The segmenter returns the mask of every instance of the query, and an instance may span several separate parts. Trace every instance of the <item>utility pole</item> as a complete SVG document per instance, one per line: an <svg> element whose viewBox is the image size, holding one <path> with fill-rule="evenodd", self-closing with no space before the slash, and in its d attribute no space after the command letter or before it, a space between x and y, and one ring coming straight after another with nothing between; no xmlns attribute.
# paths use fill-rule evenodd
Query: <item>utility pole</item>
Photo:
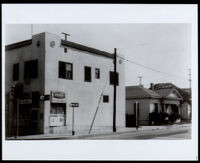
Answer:
<svg viewBox="0 0 200 163"><path fill-rule="evenodd" d="M31 38L33 35L33 24L31 24Z"/></svg>
<svg viewBox="0 0 200 163"><path fill-rule="evenodd" d="M114 96L113 100L114 98L113 103L113 132L116 132L116 83L117 85L116 80L117 78L116 73L116 68L117 70L116 66L116 62L117 58L116 55L117 57L116 52L116 47L114 50Z"/></svg>
<svg viewBox="0 0 200 163"><path fill-rule="evenodd" d="M188 79L190 83L190 97L191 95L191 69L189 67L188 71L189 69L189 73L188 76L189 74L189 79Z"/></svg>
<svg viewBox="0 0 200 163"><path fill-rule="evenodd" d="M63 32L61 33L65 35L65 41L67 41L67 36L71 36L68 34Z"/></svg>
<svg viewBox="0 0 200 163"><path fill-rule="evenodd" d="M191 69L189 67L188 71L189 69L189 79L188 79L190 83L190 90L189 95L190 93L190 100L192 98L192 94L191 81ZM191 102L191 113L190 111L191 117L190 117L192 120L192 99Z"/></svg>
<svg viewBox="0 0 200 163"><path fill-rule="evenodd" d="M142 76L138 76L139 80L139 82L140 84L138 85L142 86Z"/></svg>

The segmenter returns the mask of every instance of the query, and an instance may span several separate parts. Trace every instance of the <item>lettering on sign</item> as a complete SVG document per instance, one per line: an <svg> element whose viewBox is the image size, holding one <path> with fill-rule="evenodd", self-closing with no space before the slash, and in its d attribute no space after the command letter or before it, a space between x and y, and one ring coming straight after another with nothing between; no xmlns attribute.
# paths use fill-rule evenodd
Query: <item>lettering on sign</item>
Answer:
<svg viewBox="0 0 200 163"><path fill-rule="evenodd" d="M70 103L70 106L73 107L79 107L79 103Z"/></svg>
<svg viewBox="0 0 200 163"><path fill-rule="evenodd" d="M52 91L51 92L51 102L54 103L66 103L66 97L64 92Z"/></svg>

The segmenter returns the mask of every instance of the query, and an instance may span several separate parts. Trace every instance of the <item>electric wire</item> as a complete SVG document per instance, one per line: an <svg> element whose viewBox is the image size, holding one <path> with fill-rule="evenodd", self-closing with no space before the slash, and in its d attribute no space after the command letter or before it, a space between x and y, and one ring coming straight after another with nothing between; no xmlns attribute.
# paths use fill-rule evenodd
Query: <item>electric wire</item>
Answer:
<svg viewBox="0 0 200 163"><path fill-rule="evenodd" d="M120 56L117 56L117 57L122 59L133 64L137 65L150 70L160 73L165 74L167 75L176 77L181 78L187 80L188 80L188 79L182 76L177 75L173 74L172 74L158 70L145 65L135 62L129 59L126 59Z"/></svg>

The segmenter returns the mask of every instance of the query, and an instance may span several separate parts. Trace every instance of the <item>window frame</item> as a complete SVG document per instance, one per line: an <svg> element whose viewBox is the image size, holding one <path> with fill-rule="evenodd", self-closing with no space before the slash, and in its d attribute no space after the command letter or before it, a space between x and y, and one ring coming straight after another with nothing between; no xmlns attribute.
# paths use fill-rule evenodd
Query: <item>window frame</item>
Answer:
<svg viewBox="0 0 200 163"><path fill-rule="evenodd" d="M14 75L12 75L13 81L18 81L19 80L19 67L19 63L15 63L14 65L13 63L13 70L12 74ZM16 69L15 65L16 67L17 65L17 70ZM17 74L18 74L17 76L16 74ZM17 73L16 72L17 71Z"/></svg>
<svg viewBox="0 0 200 163"><path fill-rule="evenodd" d="M33 79L38 77L38 67L39 63L38 65L38 59L33 59L35 60L29 60L24 62L24 79L28 79L26 78L30 79ZM36 63L35 69L36 68L33 72L33 68L35 64L33 63ZM29 70L31 67L32 71L30 72ZM34 72L35 71L37 72Z"/></svg>
<svg viewBox="0 0 200 163"><path fill-rule="evenodd" d="M73 63L61 61L59 61L58 64L58 78L64 79L73 80ZM71 71L67 71L70 72L71 72L71 76L69 79L66 74L67 72L66 66L68 65L71 65ZM62 73L64 73L64 76L62 76L60 71L61 69L60 64L65 64L65 70L62 71L66 71Z"/></svg>
<svg viewBox="0 0 200 163"><path fill-rule="evenodd" d="M114 71L110 71L109 73L110 81L110 85L114 85ZM116 72L117 81L116 82L117 87L119 84L119 74L120 73ZM112 78L113 76L113 80Z"/></svg>
<svg viewBox="0 0 200 163"><path fill-rule="evenodd" d="M87 82L92 82L92 68L89 66L84 66L84 81ZM89 76L90 80L86 80L86 68L89 68L90 70L90 78Z"/></svg>
<svg viewBox="0 0 200 163"><path fill-rule="evenodd" d="M100 79L100 68L95 68L95 79Z"/></svg>
<svg viewBox="0 0 200 163"><path fill-rule="evenodd" d="M109 103L109 95L103 95L103 103ZM105 99L106 98L108 99Z"/></svg>

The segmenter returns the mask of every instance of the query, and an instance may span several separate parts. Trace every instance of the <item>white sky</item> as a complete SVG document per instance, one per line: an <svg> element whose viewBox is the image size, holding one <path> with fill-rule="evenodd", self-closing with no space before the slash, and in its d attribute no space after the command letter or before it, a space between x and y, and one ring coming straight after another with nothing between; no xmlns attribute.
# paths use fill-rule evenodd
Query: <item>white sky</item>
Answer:
<svg viewBox="0 0 200 163"><path fill-rule="evenodd" d="M71 35L68 40L109 52L113 53L115 47L117 48L117 52L125 55L126 59L129 59L133 61L158 70L164 72L177 75L184 77L182 78L176 77L152 71L137 65L127 62L125 66L125 77L126 85L139 85L139 75L143 76L142 83L147 89L152 81L152 83L167 82L171 82L180 87L189 87L188 74L189 73L188 68L191 68L191 24L187 23L153 23L129 24L125 23L126 24L54 24L33 24L33 35L43 32L48 32L60 35L61 39L65 37L60 32L65 32ZM6 25L5 42L7 44L25 40L31 38L31 25L29 24L17 25Z"/></svg>

